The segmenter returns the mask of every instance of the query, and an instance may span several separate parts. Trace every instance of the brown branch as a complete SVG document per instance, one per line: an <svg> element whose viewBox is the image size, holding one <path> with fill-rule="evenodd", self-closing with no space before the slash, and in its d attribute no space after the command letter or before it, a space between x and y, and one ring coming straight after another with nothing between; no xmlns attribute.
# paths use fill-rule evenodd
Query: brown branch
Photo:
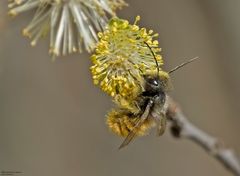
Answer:
<svg viewBox="0 0 240 176"><path fill-rule="evenodd" d="M236 176L240 176L240 163L237 157L232 150L225 147L222 142L216 138L208 134L194 125L190 122L188 120L182 112L179 106L170 98L169 97L168 104L167 117L171 124L171 132L174 137L179 138L186 138L194 142L201 147L206 150L209 154L215 158L221 163L230 171Z"/></svg>

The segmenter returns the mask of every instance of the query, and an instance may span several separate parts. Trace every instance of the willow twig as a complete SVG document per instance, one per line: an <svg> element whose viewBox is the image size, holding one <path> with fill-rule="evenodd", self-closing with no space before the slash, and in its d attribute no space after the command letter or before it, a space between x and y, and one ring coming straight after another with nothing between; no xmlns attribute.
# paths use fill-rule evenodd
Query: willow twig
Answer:
<svg viewBox="0 0 240 176"><path fill-rule="evenodd" d="M218 139L208 134L191 123L182 112L180 108L173 100L169 98L168 103L167 117L171 125L171 133L174 137L179 138L185 138L190 140L194 142L198 145L200 146L218 161L227 169L235 175L240 176L240 163L235 153L230 149L225 147L223 143Z"/></svg>

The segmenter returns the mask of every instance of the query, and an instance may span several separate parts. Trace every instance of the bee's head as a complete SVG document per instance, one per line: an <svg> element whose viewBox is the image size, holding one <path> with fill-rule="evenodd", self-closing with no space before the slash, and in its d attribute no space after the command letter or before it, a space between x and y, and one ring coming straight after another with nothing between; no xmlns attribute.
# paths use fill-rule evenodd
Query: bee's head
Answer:
<svg viewBox="0 0 240 176"><path fill-rule="evenodd" d="M161 90L161 83L159 77L155 76L147 75L144 76L145 82L145 91L151 91L155 92Z"/></svg>
<svg viewBox="0 0 240 176"><path fill-rule="evenodd" d="M170 84L170 80L169 76L166 72L160 71L160 74L158 75L155 74L151 75L152 74L148 75L144 75L145 83L145 91L154 92L164 92L168 90Z"/></svg>

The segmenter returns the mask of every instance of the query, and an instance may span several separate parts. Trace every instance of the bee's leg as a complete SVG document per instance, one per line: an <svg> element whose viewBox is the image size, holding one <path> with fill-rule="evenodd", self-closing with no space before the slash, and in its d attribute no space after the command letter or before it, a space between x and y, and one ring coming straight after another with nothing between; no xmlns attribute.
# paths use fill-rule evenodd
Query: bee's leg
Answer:
<svg viewBox="0 0 240 176"><path fill-rule="evenodd" d="M136 102L134 102L134 104L140 112L141 109L138 103Z"/></svg>
<svg viewBox="0 0 240 176"><path fill-rule="evenodd" d="M148 117L149 115L150 110L153 105L153 101L151 98L148 102L148 103L143 113L139 119L139 120L134 127L132 131L130 131L128 135L122 143L119 148L120 149L124 147L130 143L136 135L136 133L139 128L144 122Z"/></svg>

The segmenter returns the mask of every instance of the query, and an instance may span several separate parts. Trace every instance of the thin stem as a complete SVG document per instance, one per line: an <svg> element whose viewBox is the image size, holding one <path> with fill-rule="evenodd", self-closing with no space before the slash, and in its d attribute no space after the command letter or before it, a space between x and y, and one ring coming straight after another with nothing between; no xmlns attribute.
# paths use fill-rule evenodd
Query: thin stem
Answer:
<svg viewBox="0 0 240 176"><path fill-rule="evenodd" d="M169 97L168 104L168 108L166 116L171 124L171 132L174 137L179 138L184 138L188 139L192 141L203 148L206 151L223 165L227 169L235 175L240 176L240 163L237 156L236 155L231 149L225 147L223 143L218 139L210 135L197 127L190 122L188 120L184 114L182 112L179 106L170 98Z"/></svg>

